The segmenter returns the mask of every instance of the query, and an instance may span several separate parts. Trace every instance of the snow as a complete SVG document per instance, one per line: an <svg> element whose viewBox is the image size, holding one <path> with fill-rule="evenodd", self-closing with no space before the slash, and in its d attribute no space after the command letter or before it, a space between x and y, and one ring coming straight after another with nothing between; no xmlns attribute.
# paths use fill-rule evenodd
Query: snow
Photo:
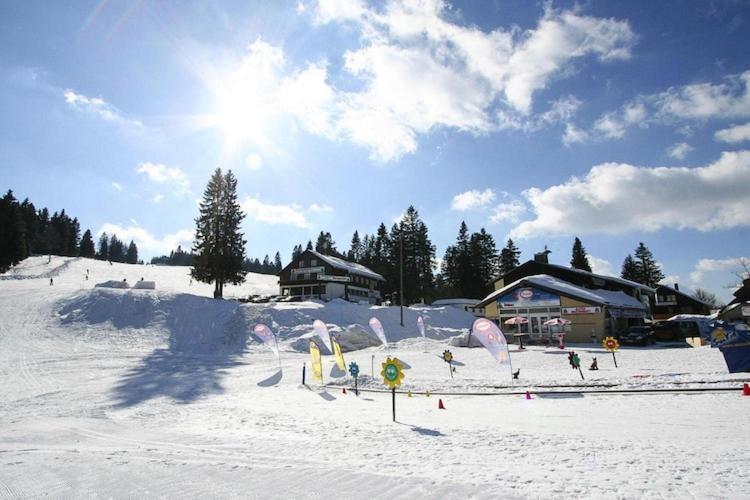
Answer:
<svg viewBox="0 0 750 500"><path fill-rule="evenodd" d="M318 258L326 262L333 267L355 274L369 277L381 281L385 281L381 275L360 264L344 260L337 257L322 254L312 250L309 251Z"/></svg>
<svg viewBox="0 0 750 500"><path fill-rule="evenodd" d="M572 345L581 358L585 380L568 366L566 351L535 346L520 352L511 344L512 367L521 369L517 382L497 367L485 349L449 346L452 336L464 335L474 316L454 308L404 308L404 328L400 328L400 308L353 305L343 301L253 304L211 299L213 286L189 282L186 268L123 265L87 259L30 258L0 280L0 498L58 497L385 498L617 498L650 497L744 498L750 490L750 424L746 418L750 398L739 395L747 374L728 374L719 350L710 348L621 348L615 369L612 356L597 345ZM387 355L398 356L408 366L402 392L397 395L397 424L391 421L391 395L383 392L342 393L340 386L350 384L340 373L336 378L332 356L324 356L325 389L316 384L300 385L302 365L310 360L303 350L311 336L313 319L323 319L331 330L354 343L344 357L360 365L359 387L381 391L385 386L372 378ZM274 354L250 335L253 323L262 320L281 336L281 374ZM251 275L247 284L224 289L233 296L276 292L275 277ZM597 393L591 391L717 388L730 387L732 392L635 394ZM111 280L135 283L142 278L158 283L156 290L94 288L94 284ZM382 322L391 345L383 347L366 328L371 314ZM446 348L453 352L456 371L452 381L441 355ZM416 316L425 316L428 338L423 341L416 328ZM585 370L596 355L600 371ZM530 401L522 395L527 389L535 393ZM441 398L447 410L436 409Z"/></svg>

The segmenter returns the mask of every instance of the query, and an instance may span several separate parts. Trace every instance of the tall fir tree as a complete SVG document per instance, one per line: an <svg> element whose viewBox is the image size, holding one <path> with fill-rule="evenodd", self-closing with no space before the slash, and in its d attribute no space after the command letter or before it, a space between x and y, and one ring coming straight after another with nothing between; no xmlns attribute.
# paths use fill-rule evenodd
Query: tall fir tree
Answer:
<svg viewBox="0 0 750 500"><path fill-rule="evenodd" d="M650 287L654 288L664 279L664 275L661 270L660 266L655 261L651 251L647 248L643 242L639 242L639 244L635 251L635 257L638 273L638 277L637 282L644 284Z"/></svg>
<svg viewBox="0 0 750 500"><path fill-rule="evenodd" d="M639 274L638 267L636 263L631 254L628 254L624 260L622 265L621 272L621 277L628 280L632 281L639 282Z"/></svg>
<svg viewBox="0 0 750 500"><path fill-rule="evenodd" d="M350 248L346 255L347 259L353 262L360 262L362 255L362 246L358 231L355 230L351 240Z"/></svg>
<svg viewBox="0 0 750 500"><path fill-rule="evenodd" d="M274 257L273 271L276 275L277 274L282 270L283 266L281 260L280 253L277 251Z"/></svg>
<svg viewBox="0 0 750 500"><path fill-rule="evenodd" d="M109 260L113 262L125 262L125 251L124 244L121 240L120 241L114 233L110 238L109 245Z"/></svg>
<svg viewBox="0 0 750 500"><path fill-rule="evenodd" d="M106 232L103 232L99 239L98 246L98 250L96 256L97 259L102 260L109 260L109 239Z"/></svg>
<svg viewBox="0 0 750 500"><path fill-rule="evenodd" d="M302 245L295 245L292 252L291 261L296 261L298 257L302 254Z"/></svg>
<svg viewBox="0 0 750 500"><path fill-rule="evenodd" d="M576 236L574 242L572 249L572 257L570 262L571 268L592 272L592 269L589 262L586 251L582 244L581 240Z"/></svg>
<svg viewBox="0 0 750 500"><path fill-rule="evenodd" d="M94 258L96 253L91 231L88 228L84 233L81 239L79 249L79 256L87 258Z"/></svg>
<svg viewBox="0 0 750 500"><path fill-rule="evenodd" d="M315 251L324 255L340 256L335 243L330 232L321 231L317 239L315 247Z"/></svg>
<svg viewBox="0 0 750 500"><path fill-rule="evenodd" d="M243 235L240 231L240 225L244 217L237 199L237 181L230 169L224 176L218 167L209 181L200 204L199 216L196 220L196 233L193 250L194 264L191 274L194 279L202 282L215 284L214 298L222 298L225 283L240 284L246 279L243 267L245 256Z"/></svg>
<svg viewBox="0 0 750 500"><path fill-rule="evenodd" d="M136 244L131 240L128 246L125 256L125 262L131 264L138 264L138 250Z"/></svg>
<svg viewBox="0 0 750 500"><path fill-rule="evenodd" d="M306 246L305 250L313 250L313 246L311 240L309 240Z"/></svg>
<svg viewBox="0 0 750 500"><path fill-rule="evenodd" d="M501 277L520 265L519 257L521 253L516 247L514 242L509 238L507 241L506 246L500 251L499 266L498 271Z"/></svg>

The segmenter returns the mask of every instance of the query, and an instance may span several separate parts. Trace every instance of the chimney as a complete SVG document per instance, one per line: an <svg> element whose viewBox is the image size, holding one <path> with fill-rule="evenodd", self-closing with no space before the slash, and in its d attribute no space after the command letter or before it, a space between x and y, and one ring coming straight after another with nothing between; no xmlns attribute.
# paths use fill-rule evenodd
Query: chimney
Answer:
<svg viewBox="0 0 750 500"><path fill-rule="evenodd" d="M674 289L677 291L679 291L679 286L676 282L674 285Z"/></svg>
<svg viewBox="0 0 750 500"><path fill-rule="evenodd" d="M548 250L546 245L545 244L544 251L537 253L534 254L534 261L537 262L545 264L549 264L548 259L548 254L552 252Z"/></svg>

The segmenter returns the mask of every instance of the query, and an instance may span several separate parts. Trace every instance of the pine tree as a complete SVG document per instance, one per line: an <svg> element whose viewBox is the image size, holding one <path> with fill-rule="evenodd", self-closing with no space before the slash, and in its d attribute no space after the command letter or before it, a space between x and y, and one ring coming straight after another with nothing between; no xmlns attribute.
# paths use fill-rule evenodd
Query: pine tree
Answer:
<svg viewBox="0 0 750 500"><path fill-rule="evenodd" d="M354 262L360 262L362 255L362 246L358 231L355 229L351 242L350 249L347 254L347 259Z"/></svg>
<svg viewBox="0 0 750 500"><path fill-rule="evenodd" d="M493 281L497 275L498 271L498 261L497 250L494 239L483 227L478 233L473 233L470 239L472 274L475 278L470 288L470 298L482 298L492 291L493 287Z"/></svg>
<svg viewBox="0 0 750 500"><path fill-rule="evenodd" d="M199 216L196 220L196 234L193 250L194 256L194 265L191 274L194 279L207 283L215 283L214 298L223 298L223 288L225 283L239 284L245 280L245 273L242 268L245 257L243 236L239 229L244 216L237 200L237 181L230 169L224 176L218 167L209 181L200 204Z"/></svg>
<svg viewBox="0 0 750 500"><path fill-rule="evenodd" d="M109 245L109 260L113 262L125 262L125 251L124 244L121 240L120 241L114 233L110 238Z"/></svg>
<svg viewBox="0 0 750 500"><path fill-rule="evenodd" d="M27 257L26 229L23 220L19 204L10 189L0 201L0 271L4 271L9 267L16 264Z"/></svg>
<svg viewBox="0 0 750 500"><path fill-rule="evenodd" d="M278 274L283 268L280 256L280 253L277 251L274 258L273 270L273 274Z"/></svg>
<svg viewBox="0 0 750 500"><path fill-rule="evenodd" d="M99 239L98 246L98 250L96 256L97 259L102 260L109 260L109 240L106 232L103 232Z"/></svg>
<svg viewBox="0 0 750 500"><path fill-rule="evenodd" d="M138 264L138 252L136 244L131 240L128 247L125 257L125 262L131 264Z"/></svg>
<svg viewBox="0 0 750 500"><path fill-rule="evenodd" d="M572 268L587 271L592 272L590 264L588 260L586 251L578 237L575 238L572 250L572 257L570 263Z"/></svg>
<svg viewBox="0 0 750 500"><path fill-rule="evenodd" d="M639 274L638 267L636 263L631 254L628 254L624 260L621 271L621 277L628 280L637 282L639 278Z"/></svg>
<svg viewBox="0 0 750 500"><path fill-rule="evenodd" d="M88 228L84 233L83 237L81 238L79 250L79 256L89 258L94 258L96 253L91 231Z"/></svg>
<svg viewBox="0 0 750 500"><path fill-rule="evenodd" d="M656 263L650 250L646 247L644 243L641 241L635 251L635 256L638 273L638 279L636 281L650 287L654 288L664 279L664 275L661 270L660 266Z"/></svg>
<svg viewBox="0 0 750 500"><path fill-rule="evenodd" d="M503 276L520 265L519 257L521 253L517 248L512 240L513 239L508 239L505 247L501 250L500 257L499 267L498 271L501 277Z"/></svg>
<svg viewBox="0 0 750 500"><path fill-rule="evenodd" d="M313 250L313 246L311 241L309 240L306 246L306 249L304 250Z"/></svg>
<svg viewBox="0 0 750 500"><path fill-rule="evenodd" d="M302 245L295 245L292 252L291 261L296 261L298 257L302 254Z"/></svg>
<svg viewBox="0 0 750 500"><path fill-rule="evenodd" d="M330 232L325 232L321 231L317 239L315 247L315 251L324 255L340 256L336 248L336 244L333 240Z"/></svg>

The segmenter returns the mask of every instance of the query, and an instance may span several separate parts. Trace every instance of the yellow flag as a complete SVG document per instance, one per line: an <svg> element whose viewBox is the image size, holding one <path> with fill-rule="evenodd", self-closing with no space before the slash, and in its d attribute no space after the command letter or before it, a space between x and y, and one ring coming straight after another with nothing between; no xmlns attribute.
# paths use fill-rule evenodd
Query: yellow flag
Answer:
<svg viewBox="0 0 750 500"><path fill-rule="evenodd" d="M323 378L322 376L322 372L321 357L320 352L317 346L314 342L310 342L310 350L312 370L312 376L313 380L322 382Z"/></svg>
<svg viewBox="0 0 750 500"><path fill-rule="evenodd" d="M344 358L342 353L341 348L336 338L332 338L333 347L335 356L336 363L339 369L346 372L346 366Z"/></svg>

